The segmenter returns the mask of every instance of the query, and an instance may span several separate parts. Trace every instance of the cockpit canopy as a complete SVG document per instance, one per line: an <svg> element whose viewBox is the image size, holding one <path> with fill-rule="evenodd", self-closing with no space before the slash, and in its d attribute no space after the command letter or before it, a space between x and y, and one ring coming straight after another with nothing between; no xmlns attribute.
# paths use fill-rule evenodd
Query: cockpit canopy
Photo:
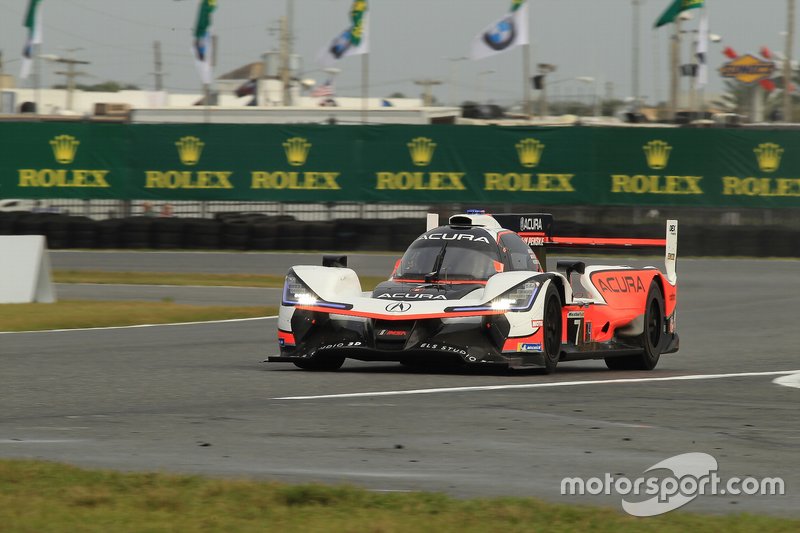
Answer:
<svg viewBox="0 0 800 533"><path fill-rule="evenodd" d="M412 243L404 255L392 278L400 280L439 281L485 281L491 276L504 269L497 244L491 234L479 228L454 230L446 227L440 227L426 233Z"/></svg>

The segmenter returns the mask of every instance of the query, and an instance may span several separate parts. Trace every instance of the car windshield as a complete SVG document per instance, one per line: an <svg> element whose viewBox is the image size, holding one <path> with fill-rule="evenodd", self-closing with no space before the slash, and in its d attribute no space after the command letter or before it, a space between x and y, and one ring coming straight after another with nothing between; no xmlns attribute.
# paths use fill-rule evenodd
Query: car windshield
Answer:
<svg viewBox="0 0 800 533"><path fill-rule="evenodd" d="M394 275L394 279L407 280L424 280L426 275L436 271L437 262L441 262L436 279L443 281L485 280L498 272L496 265L499 261L497 247L480 243L476 244L466 240L426 240L420 239L411 245L404 255Z"/></svg>

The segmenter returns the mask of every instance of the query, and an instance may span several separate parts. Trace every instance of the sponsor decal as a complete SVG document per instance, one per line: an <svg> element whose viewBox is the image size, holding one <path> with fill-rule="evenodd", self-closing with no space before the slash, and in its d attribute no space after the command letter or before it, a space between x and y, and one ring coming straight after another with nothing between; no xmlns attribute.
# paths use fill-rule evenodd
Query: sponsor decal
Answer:
<svg viewBox="0 0 800 533"><path fill-rule="evenodd" d="M186 189L190 190L199 189L234 189L230 179L233 173L228 171L214 171L202 170L198 171L186 170L146 170L145 175L145 189ZM183 136L175 142L179 160L183 165L192 167L198 165L204 150L205 144L200 138L193 136Z"/></svg>
<svg viewBox="0 0 800 533"><path fill-rule="evenodd" d="M517 352L538 352L542 351L542 343L518 343L517 348Z"/></svg>
<svg viewBox="0 0 800 533"><path fill-rule="evenodd" d="M299 137L294 137L286 140L283 144L287 159L287 162L292 166L301 166L305 164L312 145L307 139Z"/></svg>
<svg viewBox="0 0 800 533"><path fill-rule="evenodd" d="M658 170L666 168L667 166L672 148L669 144L664 141L658 140L653 140L644 145L643 148L649 168Z"/></svg>
<svg viewBox="0 0 800 533"><path fill-rule="evenodd" d="M743 177L727 176L722 178L723 196L786 197L800 197L800 178L772 177ZM765 173L773 173L779 170L785 150L780 145L773 143L761 143L753 150L755 154L757 163L760 170Z"/></svg>
<svg viewBox="0 0 800 533"><path fill-rule="evenodd" d="M46 168L44 169L18 169L18 186L28 188L45 188L49 189L72 188L110 188L107 178L109 170L101 170L70 169L62 168ZM64 165L72 164L76 157L81 143L76 137L64 134L55 137L49 141L55 161L59 164Z"/></svg>
<svg viewBox="0 0 800 533"><path fill-rule="evenodd" d="M575 174L555 173L539 173L535 174L528 172L485 172L484 177L484 191L538 192L575 192L572 182ZM545 147L539 140L532 138L525 138L514 145L519 162L522 167L530 169L536 167L540 164Z"/></svg>
<svg viewBox="0 0 800 533"><path fill-rule="evenodd" d="M191 136L185 136L175 142L181 163L188 166L194 166L199 162L205 143L197 137Z"/></svg>
<svg viewBox="0 0 800 533"><path fill-rule="evenodd" d="M700 195L704 194L700 183L704 177L697 176L662 175L648 174L628 174L620 173L611 175L611 193L645 194L694 195ZM664 170L668 165L673 147L663 140L653 140L642 146L645 156L645 160L648 167L653 170Z"/></svg>
<svg viewBox="0 0 800 533"><path fill-rule="evenodd" d="M462 172L437 171L433 172L413 171L378 171L376 175L375 190L403 190L426 191L453 190L466 190L463 180L466 174ZM427 167L432 163L437 144L432 139L425 137L417 137L407 143L412 164L417 167Z"/></svg>
<svg viewBox="0 0 800 533"><path fill-rule="evenodd" d="M584 312L582 311L569 311L568 314L568 319L575 318L583 318L584 316Z"/></svg>
<svg viewBox="0 0 800 533"><path fill-rule="evenodd" d="M409 333L408 332L401 330L387 330L383 329L385 330L380 330L378 333L379 336L405 336Z"/></svg>
<svg viewBox="0 0 800 533"><path fill-rule="evenodd" d="M467 355L467 351L465 349L449 345L436 343L421 343L418 347L422 349L435 350L439 351L456 353L460 355Z"/></svg>
<svg viewBox="0 0 800 533"><path fill-rule="evenodd" d="M592 323L590 322L586 322L585 325L585 338L586 342L591 342L592 340Z"/></svg>
<svg viewBox="0 0 800 533"><path fill-rule="evenodd" d="M488 172L484 174L484 190L491 191L536 192L574 192L575 189L571 182L575 175L571 174L539 173L541 174L521 173L496 173Z"/></svg>
<svg viewBox="0 0 800 533"><path fill-rule="evenodd" d="M408 312L411 308L411 304L403 302L398 302L391 304L387 305L385 308L387 312L398 313L403 313Z"/></svg>
<svg viewBox="0 0 800 533"><path fill-rule="evenodd" d="M528 138L522 140L515 145L518 155L520 163L523 167L530 168L536 167L539 164L545 145L536 139L532 138Z"/></svg>
<svg viewBox="0 0 800 533"><path fill-rule="evenodd" d="M642 279L638 276L627 276L617 275L597 279L597 287L603 292L626 293L640 293L646 290Z"/></svg>
<svg viewBox="0 0 800 533"><path fill-rule="evenodd" d="M275 171L260 170L251 172L251 189L286 190L342 190L337 180L341 173L324 171L285 171L279 170ZM287 138L282 144L287 163L292 167L303 167L307 162L313 145L306 138L300 137Z"/></svg>
<svg viewBox="0 0 800 533"><path fill-rule="evenodd" d="M432 294L420 293L416 294L402 293L386 293L376 296L379 298L397 299L436 300L447 300L446 296L441 294Z"/></svg>
<svg viewBox="0 0 800 533"><path fill-rule="evenodd" d="M432 234L424 234L417 239L420 240L449 240L454 241L467 240L473 242L482 242L487 244L491 244L488 238L484 236L478 236L467 233L434 233Z"/></svg>
<svg viewBox="0 0 800 533"><path fill-rule="evenodd" d="M418 137L407 143L413 164L416 166L427 166L431 163L437 144L432 139L424 137Z"/></svg>
<svg viewBox="0 0 800 533"><path fill-rule="evenodd" d="M543 327L543 320L531 320L531 326L535 328L538 328Z"/></svg>
<svg viewBox="0 0 800 533"><path fill-rule="evenodd" d="M343 342L323 345L318 348L317 351L336 349L349 348L362 346L362 341L351 341L349 342Z"/></svg>
<svg viewBox="0 0 800 533"><path fill-rule="evenodd" d="M520 217L519 227L520 225L520 231L544 231L542 219L537 217Z"/></svg>

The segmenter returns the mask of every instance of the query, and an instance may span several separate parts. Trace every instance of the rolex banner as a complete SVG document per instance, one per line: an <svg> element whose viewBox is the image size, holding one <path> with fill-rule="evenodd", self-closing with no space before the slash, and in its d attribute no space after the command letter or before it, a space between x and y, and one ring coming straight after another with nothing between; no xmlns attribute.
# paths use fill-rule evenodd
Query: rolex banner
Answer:
<svg viewBox="0 0 800 533"><path fill-rule="evenodd" d="M680 13L689 9L702 8L705 2L704 0L674 0L668 7L658 20L656 21L655 26L657 28L667 24L673 23Z"/></svg>
<svg viewBox="0 0 800 533"><path fill-rule="evenodd" d="M556 128L435 125L431 126L389 125L362 126L308 125L143 125L88 123L0 123L0 139L15 139L0 145L0 198L123 199L161 201L234 201L448 203L457 202L472 206L528 203L532 209L548 205L641 206L685 206L737 208L800 208L800 131L699 129L570 127Z"/></svg>
<svg viewBox="0 0 800 533"><path fill-rule="evenodd" d="M41 15L38 7L41 0L30 0L24 21L24 25L28 30L28 34L24 48L20 76L21 79L27 79L30 73L34 51L34 45L40 45L43 41L42 32Z"/></svg>
<svg viewBox="0 0 800 533"><path fill-rule="evenodd" d="M317 60L320 64L328 66L345 57L369 53L368 14L368 0L355 0L350 11L350 26L335 38L319 52Z"/></svg>
<svg viewBox="0 0 800 533"><path fill-rule="evenodd" d="M201 0L194 32L193 50L196 66L204 84L210 84L213 78L212 69L212 38L210 32L210 28L212 20L212 14L216 9L218 0Z"/></svg>
<svg viewBox="0 0 800 533"><path fill-rule="evenodd" d="M473 39L470 57L474 60L478 60L504 52L520 45L529 44L528 0L514 0L509 13L486 28Z"/></svg>

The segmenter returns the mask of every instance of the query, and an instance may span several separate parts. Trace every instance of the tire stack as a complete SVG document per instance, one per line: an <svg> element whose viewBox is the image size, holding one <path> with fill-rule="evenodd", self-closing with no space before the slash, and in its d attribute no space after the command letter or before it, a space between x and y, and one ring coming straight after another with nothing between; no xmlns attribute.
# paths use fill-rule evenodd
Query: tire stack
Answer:
<svg viewBox="0 0 800 533"><path fill-rule="evenodd" d="M219 249L221 244L221 223L215 220L192 218L183 219L185 222L183 244L183 248L207 250Z"/></svg>
<svg viewBox="0 0 800 533"><path fill-rule="evenodd" d="M151 228L151 246L156 249L179 249L184 247L184 232L186 225L185 219L177 218L154 218Z"/></svg>
<svg viewBox="0 0 800 533"><path fill-rule="evenodd" d="M134 249L144 249L151 248L151 231L155 219L151 217L136 216L122 219L121 224L118 244L121 248Z"/></svg>
<svg viewBox="0 0 800 533"><path fill-rule="evenodd" d="M93 249L98 247L97 239L98 233L98 226L97 222L87 217L79 216L68 216L66 222L66 226L68 230L69 241L68 242L68 247L73 248Z"/></svg>

